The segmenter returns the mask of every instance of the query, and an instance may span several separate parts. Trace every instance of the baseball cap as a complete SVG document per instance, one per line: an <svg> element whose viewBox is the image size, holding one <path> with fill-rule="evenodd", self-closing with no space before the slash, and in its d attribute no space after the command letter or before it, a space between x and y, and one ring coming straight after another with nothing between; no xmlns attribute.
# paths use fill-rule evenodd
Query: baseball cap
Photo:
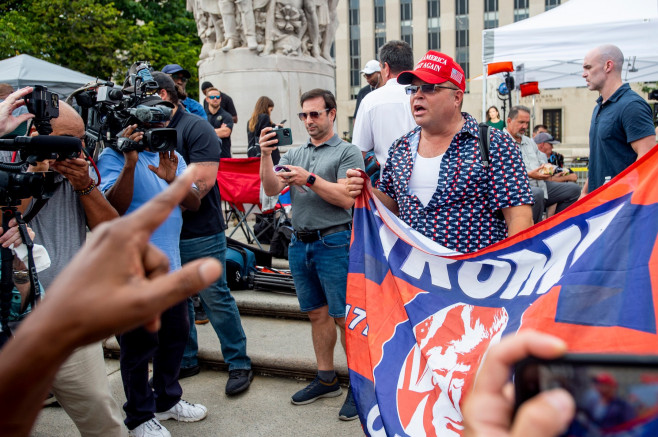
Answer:
<svg viewBox="0 0 658 437"><path fill-rule="evenodd" d="M161 71L166 74L182 73L185 78L189 79L191 76L190 72L187 70L183 69L180 65L176 64L169 64L165 66L164 66Z"/></svg>
<svg viewBox="0 0 658 437"><path fill-rule="evenodd" d="M592 378L595 383L616 386L617 382L613 375L609 373L605 372L601 372Z"/></svg>
<svg viewBox="0 0 658 437"><path fill-rule="evenodd" d="M533 139L536 144L540 144L546 142L552 144L559 144L559 141L556 141L552 135L551 135L547 133L543 132L538 134L533 138Z"/></svg>
<svg viewBox="0 0 658 437"><path fill-rule="evenodd" d="M204 81L201 85L201 89L203 93L204 92L209 88L213 87L213 85L212 83L208 81Z"/></svg>
<svg viewBox="0 0 658 437"><path fill-rule="evenodd" d="M445 54L430 50L417 64L414 70L401 72L397 78L398 83L405 85L411 84L415 77L429 84L439 84L447 81L452 83L457 86L460 90L465 91L465 75L463 69L450 57Z"/></svg>
<svg viewBox="0 0 658 437"><path fill-rule="evenodd" d="M160 105L165 106L172 108L176 107L171 102L163 100L157 95L152 95L147 97L139 103L140 105L149 106L156 106Z"/></svg>
<svg viewBox="0 0 658 437"><path fill-rule="evenodd" d="M361 70L361 73L369 75L380 71L380 65L378 61L374 60L371 60L366 63L365 67Z"/></svg>
<svg viewBox="0 0 658 437"><path fill-rule="evenodd" d="M177 95L176 85L173 80L169 75L159 71L151 72L154 79L158 84L158 88L166 90L170 94Z"/></svg>

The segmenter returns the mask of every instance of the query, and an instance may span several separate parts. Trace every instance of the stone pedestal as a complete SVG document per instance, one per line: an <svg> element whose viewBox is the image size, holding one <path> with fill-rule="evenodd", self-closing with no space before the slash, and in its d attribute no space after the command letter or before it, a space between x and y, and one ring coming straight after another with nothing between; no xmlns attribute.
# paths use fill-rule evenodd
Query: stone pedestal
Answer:
<svg viewBox="0 0 658 437"><path fill-rule="evenodd" d="M274 101L275 106L271 116L273 122L278 123L287 120L284 126L292 129L293 145L298 145L306 141L308 135L303 124L296 115L301 111L299 99L303 93L314 88L328 89L335 94L335 67L328 62L308 56L287 56L275 54L260 57L247 48L238 48L227 52L215 51L199 65L199 82L209 81L217 88L231 96L238 113L238 122L235 126L231 136L232 144L232 155L237 156L246 156L247 140L247 124L259 97L266 96Z"/></svg>

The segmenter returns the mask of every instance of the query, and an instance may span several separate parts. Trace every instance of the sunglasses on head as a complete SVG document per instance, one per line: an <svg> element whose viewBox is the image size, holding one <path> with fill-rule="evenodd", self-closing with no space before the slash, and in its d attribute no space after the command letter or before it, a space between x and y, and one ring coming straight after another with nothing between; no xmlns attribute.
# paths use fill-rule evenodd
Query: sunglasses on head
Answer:
<svg viewBox="0 0 658 437"><path fill-rule="evenodd" d="M298 113L298 116L301 121L305 121L308 116L309 118L309 116L314 119L318 118L322 112L326 112L331 110L327 108L325 108L325 109L319 112L315 111L307 112L309 113L302 112Z"/></svg>
<svg viewBox="0 0 658 437"><path fill-rule="evenodd" d="M453 87L441 85L429 84L424 84L422 85L409 85L405 87L406 95L414 95L420 90L425 94L431 94L436 93L437 89L441 89L459 90Z"/></svg>
<svg viewBox="0 0 658 437"><path fill-rule="evenodd" d="M221 95L218 95L214 96L208 96L209 99L214 100L221 99Z"/></svg>

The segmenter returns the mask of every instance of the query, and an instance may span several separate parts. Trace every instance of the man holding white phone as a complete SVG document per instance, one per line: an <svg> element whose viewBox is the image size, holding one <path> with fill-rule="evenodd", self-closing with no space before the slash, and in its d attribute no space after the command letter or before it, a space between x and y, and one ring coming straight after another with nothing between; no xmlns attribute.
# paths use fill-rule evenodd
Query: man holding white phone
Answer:
<svg viewBox="0 0 658 437"><path fill-rule="evenodd" d="M299 116L310 136L306 143L290 150L280 159L278 173L274 170L271 154L279 142L269 126L262 130L259 140L261 151L260 177L266 195L277 195L286 185L299 188L290 191L293 211L292 223L294 229L289 248L289 261L301 310L307 313L311 321L313 342L318 366L318 375L312 383L292 396L291 402L297 405L308 404L320 398L339 396L342 392L334 369L333 352L337 338L336 325L341 333L341 342L345 347L345 301L352 216L351 211L354 201L346 189L346 171L352 168L364 168L363 158L357 147L340 139L333 129L336 113L336 102L332 92L320 89L314 89L303 94L300 100L302 111ZM358 416L350 388L338 417L342 420L355 420Z"/></svg>

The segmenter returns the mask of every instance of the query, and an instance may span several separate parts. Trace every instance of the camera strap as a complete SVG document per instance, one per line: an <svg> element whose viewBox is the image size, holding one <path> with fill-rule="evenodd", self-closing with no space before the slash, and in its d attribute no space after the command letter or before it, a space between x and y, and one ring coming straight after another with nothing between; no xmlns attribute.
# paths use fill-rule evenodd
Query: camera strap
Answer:
<svg viewBox="0 0 658 437"><path fill-rule="evenodd" d="M37 302L40 300L41 294L40 288L38 282L38 277L34 261L33 252L34 244L27 231L26 222L23 217L21 217L20 213L16 213L16 218L20 235L23 242L27 246L28 270L28 275L30 283L30 291L28 299L33 310Z"/></svg>
<svg viewBox="0 0 658 437"><path fill-rule="evenodd" d="M2 324L2 333L7 340L12 337L9 320L11 313L11 309L14 285L12 276L13 270L13 261L14 255L11 249L6 248L2 248L2 277L0 280L0 320ZM33 310L38 300L40 300L41 292L38 282L38 278L33 256L33 250L34 244L32 240L29 236L25 222L19 213L16 211L14 216L18 223L18 227L22 240L27 247L28 267L28 275L30 283L30 291L27 298ZM3 227L8 225L11 214L3 210Z"/></svg>
<svg viewBox="0 0 658 437"><path fill-rule="evenodd" d="M44 206L48 202L49 198L44 199L38 199L33 202L31 207L27 213L23 217L24 223L29 223ZM28 251L31 257L31 250Z"/></svg>

